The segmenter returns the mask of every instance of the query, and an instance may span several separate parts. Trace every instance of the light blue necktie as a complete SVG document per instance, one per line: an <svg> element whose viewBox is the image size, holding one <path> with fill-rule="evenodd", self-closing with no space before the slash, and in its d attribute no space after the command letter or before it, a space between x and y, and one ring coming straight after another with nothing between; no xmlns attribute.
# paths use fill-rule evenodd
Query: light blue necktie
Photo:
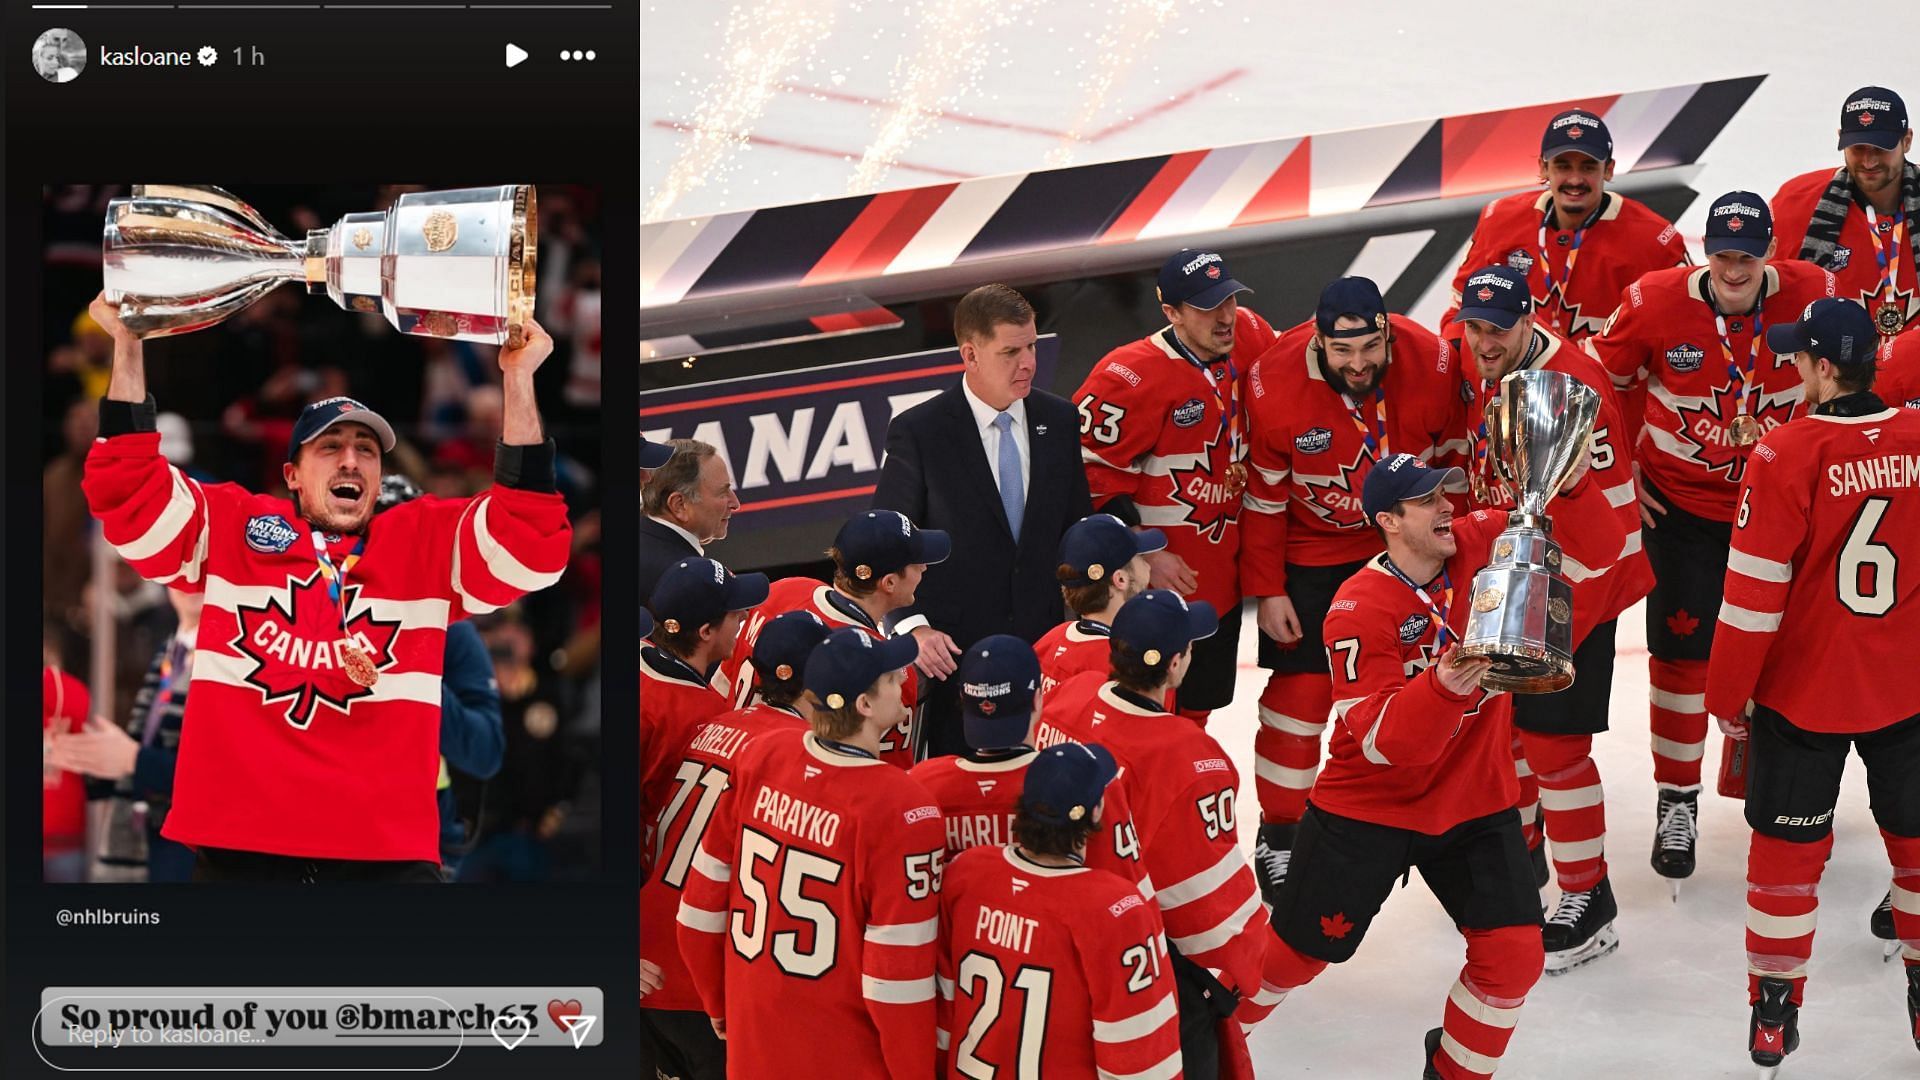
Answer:
<svg viewBox="0 0 1920 1080"><path fill-rule="evenodd" d="M998 455L998 477L1001 500L1012 535L1017 542L1020 536L1025 498L1023 491L1021 464L1018 448L1011 431L1013 418L1009 412L999 412L992 423L1000 432Z"/></svg>

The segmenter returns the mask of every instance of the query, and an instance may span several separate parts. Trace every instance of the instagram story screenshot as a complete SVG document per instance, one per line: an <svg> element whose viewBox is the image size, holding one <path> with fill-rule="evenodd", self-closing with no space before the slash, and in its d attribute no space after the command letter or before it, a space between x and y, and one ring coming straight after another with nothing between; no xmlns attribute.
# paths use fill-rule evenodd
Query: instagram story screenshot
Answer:
<svg viewBox="0 0 1920 1080"><path fill-rule="evenodd" d="M633 365L602 361L636 354L638 8L612 3L5 4L5 500L0 502L7 718L4 759L6 1005L3 1075L433 1071L448 1076L632 1077L638 1073L638 622L632 557L640 505Z"/></svg>

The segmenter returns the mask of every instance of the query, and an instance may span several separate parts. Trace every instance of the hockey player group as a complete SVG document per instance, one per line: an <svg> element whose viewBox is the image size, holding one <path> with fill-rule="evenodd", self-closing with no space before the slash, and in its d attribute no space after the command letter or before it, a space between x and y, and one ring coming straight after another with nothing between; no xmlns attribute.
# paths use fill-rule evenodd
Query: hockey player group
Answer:
<svg viewBox="0 0 1920 1080"><path fill-rule="evenodd" d="M1217 252L1179 251L1159 272L1165 328L1110 352L1074 394L1093 513L1061 537L1058 572L1065 621L1035 643L1005 634L967 643L956 673L968 754L912 760L916 641L888 630L954 542L886 508L857 513L835 538L832 582L736 574L705 557L675 564L651 594L642 662L642 1033L660 1076L1236 1077L1286 1074L1284 1062L1252 1062L1244 1036L1289 994L1353 955L1394 885L1416 869L1463 935L1466 960L1424 1045L1424 1077L1493 1076L1536 979L1601 959L1619 947L1594 736L1607 730L1617 618L1645 601L1657 818L1649 862L1674 888L1693 872L1709 715L1727 738L1718 790L1746 801L1749 1054L1768 1073L1794 1051L1823 870L1847 751L1861 755L1893 882L1870 927L1906 964L1906 1033L1920 1043L1920 682L1884 678L1920 644L1920 178L1904 103L1888 88L1849 94L1839 117L1841 164L1790 180L1771 200L1739 190L1713 200L1695 267L1670 222L1614 190L1606 122L1579 108L1554 116L1540 145L1541 191L1494 200L1481 215L1438 332L1387 310L1375 283L1351 276L1326 285L1312 320L1279 332L1254 313ZM1489 661L1460 653L1473 582L1514 504L1483 417L1508 374L1562 371L1602 396L1587 455L1550 507L1572 589L1575 684L1551 694L1483 690ZM1231 706L1242 602L1254 601L1265 684L1255 742L1258 837L1250 860L1239 845L1238 770L1206 727L1210 711Z"/></svg>

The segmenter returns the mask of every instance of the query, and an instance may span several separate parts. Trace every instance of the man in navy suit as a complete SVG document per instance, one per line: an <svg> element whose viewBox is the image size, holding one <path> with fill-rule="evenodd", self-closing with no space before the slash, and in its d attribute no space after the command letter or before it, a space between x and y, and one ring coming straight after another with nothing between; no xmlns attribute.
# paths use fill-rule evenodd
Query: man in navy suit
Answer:
<svg viewBox="0 0 1920 1080"><path fill-rule="evenodd" d="M994 283L968 292L956 309L953 326L966 371L958 385L892 419L887 435L886 456L872 506L900 511L922 527L947 531L952 537L952 557L928 569L914 606L895 622L895 632L911 632L919 644L925 708L920 726L926 756L965 752L955 681L955 657L981 638L1007 632L1032 643L1064 618L1057 578L1059 541L1068 527L1091 512L1074 405L1059 396L1034 389L1037 331L1034 310L1016 290Z"/></svg>

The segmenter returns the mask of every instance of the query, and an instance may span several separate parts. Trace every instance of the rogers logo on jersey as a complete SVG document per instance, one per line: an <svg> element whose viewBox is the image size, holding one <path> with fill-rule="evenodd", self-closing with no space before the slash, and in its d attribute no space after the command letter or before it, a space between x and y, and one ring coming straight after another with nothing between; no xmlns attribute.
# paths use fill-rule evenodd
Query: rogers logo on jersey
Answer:
<svg viewBox="0 0 1920 1080"><path fill-rule="evenodd" d="M1110 905L1109 910L1114 917L1119 917L1129 910L1142 905L1144 901L1138 892L1133 892Z"/></svg>
<svg viewBox="0 0 1920 1080"><path fill-rule="evenodd" d="M1335 600L1330 606L1329 611L1353 611L1357 610L1357 602L1350 599Z"/></svg>
<svg viewBox="0 0 1920 1080"><path fill-rule="evenodd" d="M1294 441L1296 452L1303 454L1317 454L1325 452L1330 448L1332 440L1332 431L1323 427L1315 427L1295 437Z"/></svg>
<svg viewBox="0 0 1920 1080"><path fill-rule="evenodd" d="M1142 381L1140 376L1125 365L1115 362L1107 364L1107 370L1126 381L1130 386L1138 387Z"/></svg>
<svg viewBox="0 0 1920 1080"><path fill-rule="evenodd" d="M1196 760L1194 763L1195 773L1205 773L1215 771L1230 771L1230 766L1226 759L1218 758Z"/></svg>
<svg viewBox="0 0 1920 1080"><path fill-rule="evenodd" d="M1665 358L1671 369L1679 373L1688 373L1698 370L1704 361L1705 354L1703 350L1689 343L1684 343L1666 351Z"/></svg>
<svg viewBox="0 0 1920 1080"><path fill-rule="evenodd" d="M921 821L940 818L943 812L936 806L929 806L917 807L904 813L905 822L909 825L915 824Z"/></svg>
<svg viewBox="0 0 1920 1080"><path fill-rule="evenodd" d="M324 704L343 714L349 713L352 701L372 695L372 688L360 686L347 676L339 648L348 640L367 654L378 672L394 666L394 647L402 626L399 621L377 620L366 609L348 620L343 634L338 612L318 567L305 580L288 577L286 593L271 592L259 607L240 604L234 608L239 630L229 646L254 665L244 676L245 683L261 691L263 703L287 702L283 717L296 729L307 730L319 706ZM351 584L344 591L345 609L352 612L362 587Z"/></svg>
<svg viewBox="0 0 1920 1080"><path fill-rule="evenodd" d="M298 537L298 532L281 515L259 515L249 519L245 528L245 541L252 550L265 554L275 554L284 553Z"/></svg>
<svg viewBox="0 0 1920 1080"><path fill-rule="evenodd" d="M1197 398L1190 398L1172 410L1171 418L1176 427L1190 427L1196 425L1203 419L1205 412L1205 402Z"/></svg>

